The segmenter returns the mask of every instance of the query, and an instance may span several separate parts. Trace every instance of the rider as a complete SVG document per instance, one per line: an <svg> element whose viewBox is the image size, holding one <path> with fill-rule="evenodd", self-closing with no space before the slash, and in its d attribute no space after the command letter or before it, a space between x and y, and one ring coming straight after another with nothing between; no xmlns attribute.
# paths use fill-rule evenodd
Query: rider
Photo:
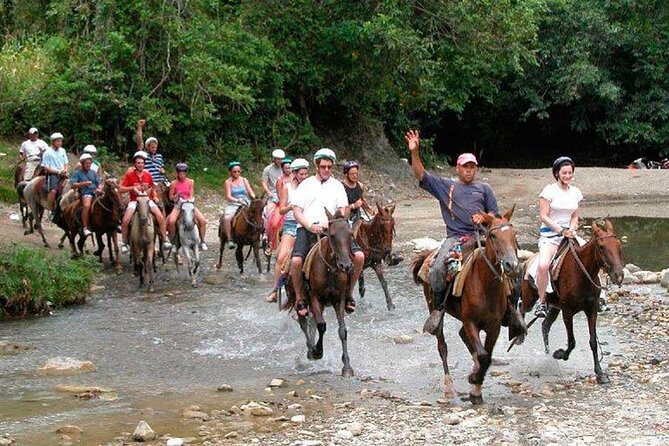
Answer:
<svg viewBox="0 0 669 446"><path fill-rule="evenodd" d="M128 239L128 228L137 206L137 199L138 195L147 194L151 198L151 192L154 185L152 177L144 168L145 160L147 156L146 152L138 151L133 156L133 161L134 169L129 170L125 175L120 186L120 193L130 193L130 201L127 206L125 213L122 220L122 237L123 241L121 250L124 254L129 252ZM166 236L166 224L164 216L153 199L149 199L149 208L159 225L159 235L163 243L163 248L169 250L172 246Z"/></svg>
<svg viewBox="0 0 669 446"><path fill-rule="evenodd" d="M552 167L552 171L555 182L545 186L540 194L539 203L539 212L542 223L540 230L540 238L538 243L539 253L539 259L536 280L539 302L535 311L535 317L546 317L547 312L546 297L546 290L548 282L550 264L560 244L565 237L572 239L577 238L576 231L579 220L579 203L583 198L582 192L575 186L571 185L575 168L575 164L571 158L564 156L556 159Z"/></svg>
<svg viewBox="0 0 669 446"><path fill-rule="evenodd" d="M65 149L62 147L63 143L63 134L56 132L50 136L52 146L47 149L43 155L41 164L46 173L48 196L47 204L48 210L53 212L55 208L55 201L60 182L60 178L69 174L69 161Z"/></svg>
<svg viewBox="0 0 669 446"><path fill-rule="evenodd" d="M97 149L94 145L88 144L83 149L83 153L91 155L92 163L90 169L91 170L97 173L99 177L102 172L100 163L95 159L97 153ZM78 162L74 170L82 169L81 162Z"/></svg>
<svg viewBox="0 0 669 446"><path fill-rule="evenodd" d="M179 216L182 203L188 201L194 201L194 179L187 178L188 166L186 163L178 163L175 167L177 178L171 184L169 192L169 198L176 204L167 218L167 228L171 239L174 239L176 232L176 223ZM208 250L205 240L206 228L206 220L201 212L195 207L194 212L195 219L198 227L200 238L200 249L204 251Z"/></svg>
<svg viewBox="0 0 669 446"><path fill-rule="evenodd" d="M281 149L276 148L272 152L272 163L265 167L262 173L261 182L265 197L268 197L266 206L263 214L265 227L267 227L268 221L278 202L278 194L276 188L277 181L283 174L281 163L286 156L285 152Z"/></svg>
<svg viewBox="0 0 669 446"><path fill-rule="evenodd" d="M49 148L46 142L39 138L39 133L37 128L33 127L28 130L28 139L21 144L19 151L21 159L26 161L24 173L24 181L30 181L33 177L35 171L40 164L43 153Z"/></svg>
<svg viewBox="0 0 669 446"><path fill-rule="evenodd" d="M296 189L303 180L307 178L308 174L309 162L305 159L299 158L291 162L290 167L292 174L292 179L278 188L279 202L278 213L284 217L282 229L282 234L276 260L273 283L273 289L265 299L269 302L275 302L279 288L280 288L279 281L283 273L282 268L287 258L290 254L294 246L297 229L297 222L294 217L292 199Z"/></svg>
<svg viewBox="0 0 669 446"><path fill-rule="evenodd" d="M233 249L237 246L232 239L231 230L231 225L232 219L240 207L251 200L256 198L255 194L249 182L246 178L241 176L242 169L240 161L231 161L228 165L230 176L225 180L224 184L225 196L228 203L225 209L224 216L224 229L227 237L229 249Z"/></svg>
<svg viewBox="0 0 669 446"><path fill-rule="evenodd" d="M269 256L276 247L278 243L277 234L278 229L281 227L283 220L283 215L276 211L277 207L275 209L270 215L266 227L266 233L268 237L268 245L265 250L265 254ZM275 185L277 193L277 206L279 205L281 194L286 184L292 181L293 175L291 168L292 159L288 157L281 159L282 175L277 180Z"/></svg>
<svg viewBox="0 0 669 446"><path fill-rule="evenodd" d="M138 151L146 151L149 155L145 162L145 168L152 177L154 184L163 184L169 188L170 183L165 175L164 162L162 154L157 153L159 143L156 137L148 137L144 143L143 141L143 129L146 125L146 119L139 119L137 125L136 138ZM154 199L159 202L159 196Z"/></svg>
<svg viewBox="0 0 669 446"><path fill-rule="evenodd" d="M92 156L88 153L83 153L79 159L80 169L75 170L70 180L73 189L78 190L81 200L83 208L82 216L83 228L83 234L85 238L92 234L89 227L89 219L92 200L95 195L101 193L100 182L98 175L92 168Z"/></svg>
<svg viewBox="0 0 669 446"><path fill-rule="evenodd" d="M434 309L425 324L424 331L434 334L441 319L443 306L450 291L449 286L451 282L453 273L447 265L447 258L451 257L457 246L472 238L476 230L476 225L483 223L484 219L479 213L497 214L498 210L496 199L490 185L475 180L478 164L475 156L470 153L463 153L457 158L456 169L457 179L442 178L433 175L426 171L419 155L420 139L418 130L409 130L405 136L411 155L411 163L415 177L419 180L420 186L439 200L442 216L447 228L447 237L440 249L429 273L430 286L433 292Z"/></svg>
<svg viewBox="0 0 669 446"><path fill-rule="evenodd" d="M290 275L296 295L296 311L299 316L306 316L308 312L302 291L302 268L304 259L316 241L317 235L322 233L328 228L328 220L325 210L333 214L338 210L343 214L347 216L348 201L343 185L331 175L333 166L336 162L336 155L331 149L321 148L314 154L314 161L317 171L316 175L307 178L300 184L291 200L295 219L298 223L296 238L291 260ZM355 284L361 274L364 263L364 255L355 241L351 239L351 252L354 266L346 301L346 312L352 312L356 309L352 295Z"/></svg>

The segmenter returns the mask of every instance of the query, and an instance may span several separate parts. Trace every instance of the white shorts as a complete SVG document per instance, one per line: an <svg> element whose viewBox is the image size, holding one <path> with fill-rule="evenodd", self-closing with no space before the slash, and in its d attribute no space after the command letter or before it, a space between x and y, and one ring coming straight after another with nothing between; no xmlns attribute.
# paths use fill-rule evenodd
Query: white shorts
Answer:
<svg viewBox="0 0 669 446"><path fill-rule="evenodd" d="M226 207L224 213L225 217L230 217L234 216L237 211L242 205L239 203L229 203Z"/></svg>
<svg viewBox="0 0 669 446"><path fill-rule="evenodd" d="M130 209L135 210L137 206L137 201L130 201L128 204L127 209ZM154 201L153 200L149 200L149 208L151 209L156 208L158 207Z"/></svg>

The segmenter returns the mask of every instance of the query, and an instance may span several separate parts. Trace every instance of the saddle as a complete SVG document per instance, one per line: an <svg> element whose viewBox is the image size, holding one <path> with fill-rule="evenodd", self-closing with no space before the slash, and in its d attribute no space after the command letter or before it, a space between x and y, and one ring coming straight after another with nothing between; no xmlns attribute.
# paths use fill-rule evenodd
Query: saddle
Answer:
<svg viewBox="0 0 669 446"><path fill-rule="evenodd" d="M306 279L309 280L313 260L319 250L321 241L323 239L320 239L312 246L304 260L302 269Z"/></svg>

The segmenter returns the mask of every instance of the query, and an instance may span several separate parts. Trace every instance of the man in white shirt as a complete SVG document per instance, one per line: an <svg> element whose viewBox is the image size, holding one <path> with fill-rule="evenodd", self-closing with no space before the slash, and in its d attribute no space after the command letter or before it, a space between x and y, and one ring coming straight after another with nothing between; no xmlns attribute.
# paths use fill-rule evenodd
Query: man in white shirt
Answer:
<svg viewBox="0 0 669 446"><path fill-rule="evenodd" d="M333 215L338 209L344 215L348 209L348 200L343 184L331 176L332 169L336 161L336 156L332 150L324 148L317 151L313 158L318 172L300 183L291 201L295 218L298 223L295 245L292 253L290 275L296 295L296 304L295 308L298 316L306 316L309 312L302 293L302 271L303 261L311 248L315 243L318 235L328 228L328 219L325 209ZM352 297L354 287L361 273L364 263L364 254L352 238L351 243L351 254L354 267L351 279L351 287L346 303L346 312L353 312L355 308L355 303Z"/></svg>
<svg viewBox="0 0 669 446"><path fill-rule="evenodd" d="M52 134L50 138L52 145L44 153L41 164L46 173L48 196L48 211L54 211L56 198L60 184L61 178L69 175L69 161L65 149L62 147L63 143L63 135L57 132Z"/></svg>
<svg viewBox="0 0 669 446"><path fill-rule="evenodd" d="M25 140L21 145L19 152L22 159L26 161L26 166L24 172L24 181L29 181L33 178L35 170L40 164L43 153L47 150L48 146L45 141L40 139L38 129L33 127L29 129L28 134L29 139Z"/></svg>

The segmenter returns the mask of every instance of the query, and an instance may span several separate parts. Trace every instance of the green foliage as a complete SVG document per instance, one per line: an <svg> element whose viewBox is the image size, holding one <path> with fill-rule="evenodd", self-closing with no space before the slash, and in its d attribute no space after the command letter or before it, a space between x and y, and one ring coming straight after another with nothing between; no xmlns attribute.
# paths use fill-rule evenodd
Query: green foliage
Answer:
<svg viewBox="0 0 669 446"><path fill-rule="evenodd" d="M55 255L40 249L21 247L3 248L0 257L0 317L22 317L43 314L51 307L56 308L74 304L84 303L95 275L99 272L100 268L96 260L90 256L74 261L64 254Z"/></svg>

